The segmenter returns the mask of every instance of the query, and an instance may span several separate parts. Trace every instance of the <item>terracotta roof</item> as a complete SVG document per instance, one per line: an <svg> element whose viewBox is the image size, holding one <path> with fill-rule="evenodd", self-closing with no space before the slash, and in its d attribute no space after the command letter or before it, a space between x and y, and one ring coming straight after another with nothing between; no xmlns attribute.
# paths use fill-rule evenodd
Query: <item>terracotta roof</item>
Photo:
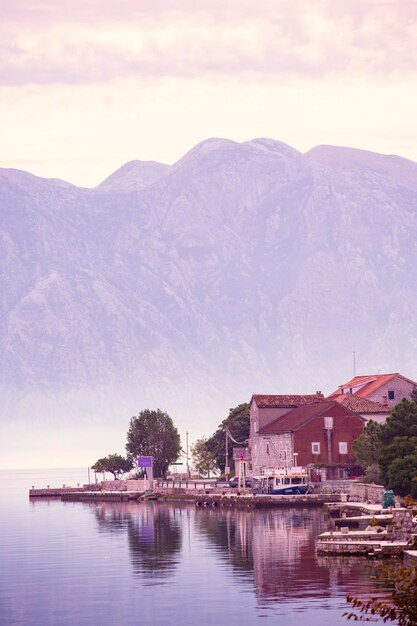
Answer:
<svg viewBox="0 0 417 626"><path fill-rule="evenodd" d="M296 430L308 421L333 407L339 405L334 401L324 401L307 404L296 408L263 427L259 430L259 434L275 434L279 432L288 432ZM364 419L347 408L346 409L346 414L355 415L361 419Z"/></svg>
<svg viewBox="0 0 417 626"><path fill-rule="evenodd" d="M296 407L308 404L321 402L325 399L321 392L316 392L315 394L303 395L271 395L253 394L251 401L255 401L259 408L279 408Z"/></svg>
<svg viewBox="0 0 417 626"><path fill-rule="evenodd" d="M390 413L390 408L379 403L360 397L357 395L348 393L344 394L340 394L333 399L337 402L348 408L352 411L357 412L363 414Z"/></svg>
<svg viewBox="0 0 417 626"><path fill-rule="evenodd" d="M406 378L398 373L392 373L390 374L381 374L361 376L357 376L345 383L339 386L338 389L328 396L327 399L335 399L340 395L340 391L342 388L348 390L352 387L352 392L357 396L366 398L367 397L381 387L387 384L398 376L411 383L415 382ZM363 386L362 388L355 392L355 387Z"/></svg>

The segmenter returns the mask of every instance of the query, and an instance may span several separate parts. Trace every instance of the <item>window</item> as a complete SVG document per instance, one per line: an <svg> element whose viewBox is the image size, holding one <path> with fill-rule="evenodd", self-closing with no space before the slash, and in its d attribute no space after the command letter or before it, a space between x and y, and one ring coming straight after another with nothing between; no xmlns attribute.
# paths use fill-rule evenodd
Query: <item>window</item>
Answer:
<svg viewBox="0 0 417 626"><path fill-rule="evenodd" d="M333 417L327 416L329 417L324 417L324 425L325 429L330 430L334 429L333 428Z"/></svg>
<svg viewBox="0 0 417 626"><path fill-rule="evenodd" d="M320 454L320 442L312 442L312 454Z"/></svg>
<svg viewBox="0 0 417 626"><path fill-rule="evenodd" d="M394 390L389 390L388 393L388 398L389 400L393 400L395 396Z"/></svg>
<svg viewBox="0 0 417 626"><path fill-rule="evenodd" d="M347 442L339 442L339 454L347 454L348 450L347 449Z"/></svg>
<svg viewBox="0 0 417 626"><path fill-rule="evenodd" d="M267 442L266 447L266 453L268 456L270 452L269 451L269 445Z"/></svg>

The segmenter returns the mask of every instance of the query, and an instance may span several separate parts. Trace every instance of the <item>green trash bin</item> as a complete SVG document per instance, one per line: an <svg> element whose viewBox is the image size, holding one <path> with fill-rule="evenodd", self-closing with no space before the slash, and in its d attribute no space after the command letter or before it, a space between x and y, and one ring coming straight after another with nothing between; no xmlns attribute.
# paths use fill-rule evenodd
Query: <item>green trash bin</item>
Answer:
<svg viewBox="0 0 417 626"><path fill-rule="evenodd" d="M387 490L383 492L383 500L382 505L384 509L395 506L395 498L393 490Z"/></svg>

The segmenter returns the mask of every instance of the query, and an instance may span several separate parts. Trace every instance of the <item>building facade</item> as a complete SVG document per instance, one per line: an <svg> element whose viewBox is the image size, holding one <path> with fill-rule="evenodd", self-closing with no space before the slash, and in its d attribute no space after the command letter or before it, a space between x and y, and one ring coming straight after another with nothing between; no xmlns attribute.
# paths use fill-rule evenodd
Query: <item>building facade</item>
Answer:
<svg viewBox="0 0 417 626"><path fill-rule="evenodd" d="M268 470L277 469L288 469L294 466L314 467L319 468L324 478L347 478L350 467L355 465L355 459L352 448L352 444L362 432L366 419L336 401L325 401L315 394L311 401L287 410L266 423L262 423L261 409L254 395L250 405L255 401L259 409L253 411L253 425L251 422L250 453L253 476L261 475ZM298 398L308 398L306 395Z"/></svg>
<svg viewBox="0 0 417 626"><path fill-rule="evenodd" d="M397 372L390 374L382 374L362 376L357 376L343 384L339 385L338 389L328 396L328 400L340 400L342 396L349 394L375 402L390 409L400 402L402 398L410 398L414 388L417 388L417 382L407 378Z"/></svg>

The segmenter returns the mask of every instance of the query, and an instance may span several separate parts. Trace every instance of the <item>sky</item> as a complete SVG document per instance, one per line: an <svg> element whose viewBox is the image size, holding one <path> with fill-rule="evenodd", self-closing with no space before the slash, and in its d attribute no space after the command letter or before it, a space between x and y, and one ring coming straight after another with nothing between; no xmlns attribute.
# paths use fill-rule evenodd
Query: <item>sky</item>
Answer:
<svg viewBox="0 0 417 626"><path fill-rule="evenodd" d="M351 146L406 157L417 162L417 0L70 0L0 0L0 121L1 127L0 166L22 169L44 177L61 178L78 185L95 186L123 164L134 159L173 163L199 142L211 137L222 137L238 141L267 137L285 142L303 152L319 144Z"/></svg>
<svg viewBox="0 0 417 626"><path fill-rule="evenodd" d="M321 143L350 146L407 157L417 162L417 2L405 0L99 0L0 0L0 54L0 117L2 132L0 166L26 170L41 176L61 178L78 185L95 186L125 162L135 159L173 163L200 141L214 136L243 141L262 136L284 141L303 152Z"/></svg>

